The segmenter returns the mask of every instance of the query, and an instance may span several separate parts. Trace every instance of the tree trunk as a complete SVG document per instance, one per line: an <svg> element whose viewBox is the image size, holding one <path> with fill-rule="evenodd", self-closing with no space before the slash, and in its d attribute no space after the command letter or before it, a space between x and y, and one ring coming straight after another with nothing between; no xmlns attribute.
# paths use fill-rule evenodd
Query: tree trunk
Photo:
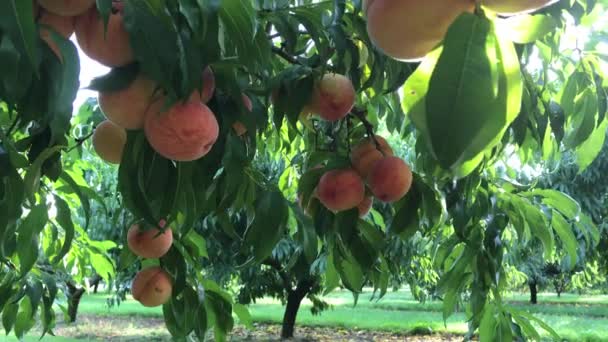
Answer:
<svg viewBox="0 0 608 342"><path fill-rule="evenodd" d="M82 297L86 289L79 287L71 281L67 283L68 291L68 314L69 322L72 323L76 321L79 304Z"/></svg>
<svg viewBox="0 0 608 342"><path fill-rule="evenodd" d="M93 288L93 293L96 294L98 293L98 287L102 278L97 274L95 274L93 278L91 280L91 284Z"/></svg>
<svg viewBox="0 0 608 342"><path fill-rule="evenodd" d="M311 289L313 285L312 281L308 280L304 280L299 282L295 290L289 290L288 298L286 308L284 314L282 325L281 336L282 339L292 338L294 334L295 323L300 306L302 301L306 296Z"/></svg>
<svg viewBox="0 0 608 342"><path fill-rule="evenodd" d="M538 292L536 280L528 283L530 291L530 303L533 304L537 304L537 294Z"/></svg>

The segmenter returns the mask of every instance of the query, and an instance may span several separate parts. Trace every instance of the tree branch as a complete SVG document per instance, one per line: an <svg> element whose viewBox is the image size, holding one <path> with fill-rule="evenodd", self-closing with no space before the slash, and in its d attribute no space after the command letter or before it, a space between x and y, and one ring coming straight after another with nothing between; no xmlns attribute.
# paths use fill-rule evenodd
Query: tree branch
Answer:
<svg viewBox="0 0 608 342"><path fill-rule="evenodd" d="M380 144L376 138L373 125L368 121L366 117L367 111L356 107L351 110L350 115L356 117L364 126L366 130L368 137L373 141L375 145L377 150L384 156L385 154Z"/></svg>
<svg viewBox="0 0 608 342"><path fill-rule="evenodd" d="M92 137L95 131L95 129L93 129L93 131L87 135L83 137L79 138L75 138L76 144L68 149L67 151L68 153L80 146L87 140Z"/></svg>
<svg viewBox="0 0 608 342"><path fill-rule="evenodd" d="M300 65L302 64L293 56L287 53L284 49L274 46L272 46L272 52L291 64Z"/></svg>

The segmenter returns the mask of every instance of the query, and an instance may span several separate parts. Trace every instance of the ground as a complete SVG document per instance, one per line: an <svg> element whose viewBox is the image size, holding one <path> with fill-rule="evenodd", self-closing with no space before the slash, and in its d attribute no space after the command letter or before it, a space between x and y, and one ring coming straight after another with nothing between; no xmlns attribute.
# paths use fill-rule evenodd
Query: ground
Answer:
<svg viewBox="0 0 608 342"><path fill-rule="evenodd" d="M456 313L444 324L441 311L441 302L435 301L421 304L414 300L408 291L391 292L380 301L373 299L370 292L361 295L357 306L353 308L353 297L349 292L337 291L326 297L332 308L319 316L313 316L310 312L310 303L305 303L300 311L296 331L296 341L461 341L466 328L464 313ZM108 294L86 295L81 304L78 322L67 326L59 316L55 333L57 337L45 338L44 342L95 340L112 341L171 341L165 329L160 308L144 308L131 299L124 302L118 307L109 308L106 303ZM586 296L566 294L559 298L552 294L540 294L539 299L540 304L535 306L527 304L527 295L510 295L510 304L533 313L551 325L564 338L571 341L608 341L608 295ZM249 308L255 323L252 330L238 324L232 336L232 341L278 340L283 306L271 299L264 299ZM37 341L39 337L34 331L28 340ZM17 341L13 337L7 341Z"/></svg>

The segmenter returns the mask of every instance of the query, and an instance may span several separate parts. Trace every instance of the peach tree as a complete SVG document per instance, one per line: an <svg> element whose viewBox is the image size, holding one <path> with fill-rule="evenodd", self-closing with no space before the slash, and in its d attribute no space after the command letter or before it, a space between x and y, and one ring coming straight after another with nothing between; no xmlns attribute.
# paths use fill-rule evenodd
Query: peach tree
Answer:
<svg viewBox="0 0 608 342"><path fill-rule="evenodd" d="M519 240L540 240L546 260L555 260L556 243L576 263L576 232L597 230L575 200L559 191L518 183L513 173L539 161L559 160L562 151L573 150L581 170L587 167L602 149L606 129L606 65L602 53L604 3L591 0L531 1L483 0L425 1L161 0L3 0L0 5L0 309L5 330L21 337L40 319L43 334L53 333L58 269L86 276L88 264L109 279L114 267L104 253L116 246L121 250L119 265L142 265L131 286L133 297L148 306L162 305L167 328L175 338L204 338L210 329L222 341L234 326L233 313L246 322L249 318L246 308L208 277L202 261L206 258L206 236L194 227L205 219L214 229L226 231L249 263L264 263L287 234L297 243L298 257L319 267L324 292L343 286L356 294L370 284L383 295L394 267L384 251L389 238L434 240L433 269L438 274L437 293L442 299L446 320L465 294L470 336L478 333L480 340L540 338L536 325L558 338L551 328L533 316L509 305L502 298L507 286L504 255ZM81 175L77 151L89 139L100 158L117 166L117 198L133 217L117 241L101 244L87 237L91 198L98 196ZM96 129L89 134L75 128L72 105L80 86L97 91L105 118L95 121ZM78 50L113 70L88 85L79 85L80 62ZM259 169L259 157L285 161L286 168L272 178ZM246 230L230 231L230 220L244 219ZM408 155L396 155L396 143L409 146ZM78 215L85 217L84 225L74 224Z"/></svg>

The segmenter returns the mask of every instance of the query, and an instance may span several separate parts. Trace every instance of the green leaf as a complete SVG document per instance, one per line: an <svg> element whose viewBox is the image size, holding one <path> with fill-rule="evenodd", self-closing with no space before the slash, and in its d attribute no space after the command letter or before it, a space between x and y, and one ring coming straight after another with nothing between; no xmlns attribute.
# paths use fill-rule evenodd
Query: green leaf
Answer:
<svg viewBox="0 0 608 342"><path fill-rule="evenodd" d="M542 38L557 28L556 21L550 15L537 14L539 15L517 15L502 19L497 19L496 22L497 29L500 35L518 44L526 44L535 42L537 40Z"/></svg>
<svg viewBox="0 0 608 342"><path fill-rule="evenodd" d="M38 257L39 250L38 241L38 235L43 229L47 222L48 218L47 208L45 204L40 204L40 205L33 207L26 217L19 226L17 241L19 261L20 261L20 272L24 275L30 271L34 265Z"/></svg>
<svg viewBox="0 0 608 342"><path fill-rule="evenodd" d="M479 327L479 342L490 341L495 341L496 328L497 324L495 314L495 308L494 304L490 303L486 303L484 311Z"/></svg>
<svg viewBox="0 0 608 342"><path fill-rule="evenodd" d="M575 152L577 157L577 163L579 167L579 174L583 172L596 158L600 153L606 139L606 135L608 130L608 120L604 120L593 132L589 137L589 138L579 145L577 147Z"/></svg>
<svg viewBox="0 0 608 342"><path fill-rule="evenodd" d="M89 199L85 194L84 188L88 185L84 184L84 180L76 174L68 172L63 172L59 178L69 186L79 199L85 215L85 225L84 229L86 230L89 225L91 211ZM80 181L77 183L76 178Z"/></svg>
<svg viewBox="0 0 608 342"><path fill-rule="evenodd" d="M19 308L19 305L15 303L9 303L3 308L2 313L2 323L5 330L6 335L10 334L9 333L12 329L15 324L16 319Z"/></svg>
<svg viewBox="0 0 608 342"><path fill-rule="evenodd" d="M253 329L253 321L248 309L245 305L239 304L238 303L233 305L233 310L239 319L240 323L244 325L249 329Z"/></svg>
<svg viewBox="0 0 608 342"><path fill-rule="evenodd" d="M521 193L522 195L527 196L541 196L543 203L559 211L569 219L573 220L578 216L581 211L579 204L573 198L566 194L562 192L556 190L550 189L534 189L534 190L526 192Z"/></svg>
<svg viewBox="0 0 608 342"><path fill-rule="evenodd" d="M114 275L115 271L114 270L114 266L110 260L106 256L102 254L92 252L89 257L90 264L95 270L104 280L104 281L109 282Z"/></svg>
<svg viewBox="0 0 608 342"><path fill-rule="evenodd" d="M252 248L256 261L262 261L271 255L273 249L283 235L288 216L288 207L285 199L281 193L277 191L267 191L261 193L256 202L255 207L256 216L247 230L245 234L245 245Z"/></svg>
<svg viewBox="0 0 608 342"><path fill-rule="evenodd" d="M25 190L28 197L31 203L35 203L35 195L38 191L40 185L41 169L44 162L56 153L60 151L64 146L55 146L50 148L44 149L38 156L29 168L26 173L24 180Z"/></svg>
<svg viewBox="0 0 608 342"><path fill-rule="evenodd" d="M566 250L570 257L571 267L574 267L578 258L577 253L578 247L578 243L573 231L573 228L560 213L555 210L554 209L552 217L552 224L551 222L553 228L560 238Z"/></svg>
<svg viewBox="0 0 608 342"><path fill-rule="evenodd" d="M326 260L325 274L325 278L324 287L325 285L324 295L328 294L332 291L339 286L340 280L339 275L336 269L334 261L333 252L333 248L329 248L329 253Z"/></svg>
<svg viewBox="0 0 608 342"><path fill-rule="evenodd" d="M184 244L194 251L196 251L196 256L201 257L208 258L207 246L206 241L202 236L193 230L190 230L184 238Z"/></svg>
<svg viewBox="0 0 608 342"><path fill-rule="evenodd" d="M256 32L257 23L255 10L251 1L245 0L222 0L219 9L219 13L222 23L223 23L231 44L235 45L242 62L254 66L260 61L251 58L251 54L256 53L259 49L254 43Z"/></svg>
<svg viewBox="0 0 608 342"><path fill-rule="evenodd" d="M461 14L450 27L446 35L443 50L431 77L426 101L427 117L426 122L429 132L433 153L444 168L451 168L462 161L467 150L474 149L479 154L486 146L470 146L474 139L496 115L503 115L499 112L495 114L495 101L497 94L497 72L494 66L496 57L487 53L495 49L495 38L492 34L491 22L485 18L481 18L472 14Z"/></svg>
<svg viewBox="0 0 608 342"><path fill-rule="evenodd" d="M519 316L533 322L538 325L552 336L554 340L558 341L562 340L559 334L558 334L547 324L543 321L535 317L531 314L527 312L518 310L512 307L508 307L508 311L512 313L512 315L517 316Z"/></svg>
<svg viewBox="0 0 608 342"><path fill-rule="evenodd" d="M0 2L0 28L9 34L12 41L22 54L26 55L33 69L37 69L39 64L40 59L39 52L37 48L38 34L33 15L33 2L20 0L4 0Z"/></svg>
<svg viewBox="0 0 608 342"><path fill-rule="evenodd" d="M55 204L57 210L57 214L56 219L59 224L64 230L65 235L64 242L61 249L58 253L53 260L53 264L59 262L70 250L74 238L75 232L74 226L71 217L71 211L66 201L60 197L54 194Z"/></svg>
<svg viewBox="0 0 608 342"><path fill-rule="evenodd" d="M19 311L16 317L14 328L14 333L17 338L22 339L25 334L32 328L36 321L33 318L33 310L29 296L24 297L19 306Z"/></svg>
<svg viewBox="0 0 608 342"><path fill-rule="evenodd" d="M543 245L546 258L552 258L554 253L554 238L552 232L548 227L547 220L541 210L533 205L527 200L514 195L510 197L513 207L520 212L527 226L532 234L540 239Z"/></svg>
<svg viewBox="0 0 608 342"><path fill-rule="evenodd" d="M513 44L501 37L497 37L491 24L487 18L481 18L472 14L462 14L451 26L446 36L443 50L432 75L426 100L427 115L426 119L432 150L442 167L456 169L462 164L468 161L475 161L476 166L481 160L481 153L498 143L508 126L517 116L520 110L522 91L522 83L519 62ZM473 167L467 167L468 172L472 171Z"/></svg>

